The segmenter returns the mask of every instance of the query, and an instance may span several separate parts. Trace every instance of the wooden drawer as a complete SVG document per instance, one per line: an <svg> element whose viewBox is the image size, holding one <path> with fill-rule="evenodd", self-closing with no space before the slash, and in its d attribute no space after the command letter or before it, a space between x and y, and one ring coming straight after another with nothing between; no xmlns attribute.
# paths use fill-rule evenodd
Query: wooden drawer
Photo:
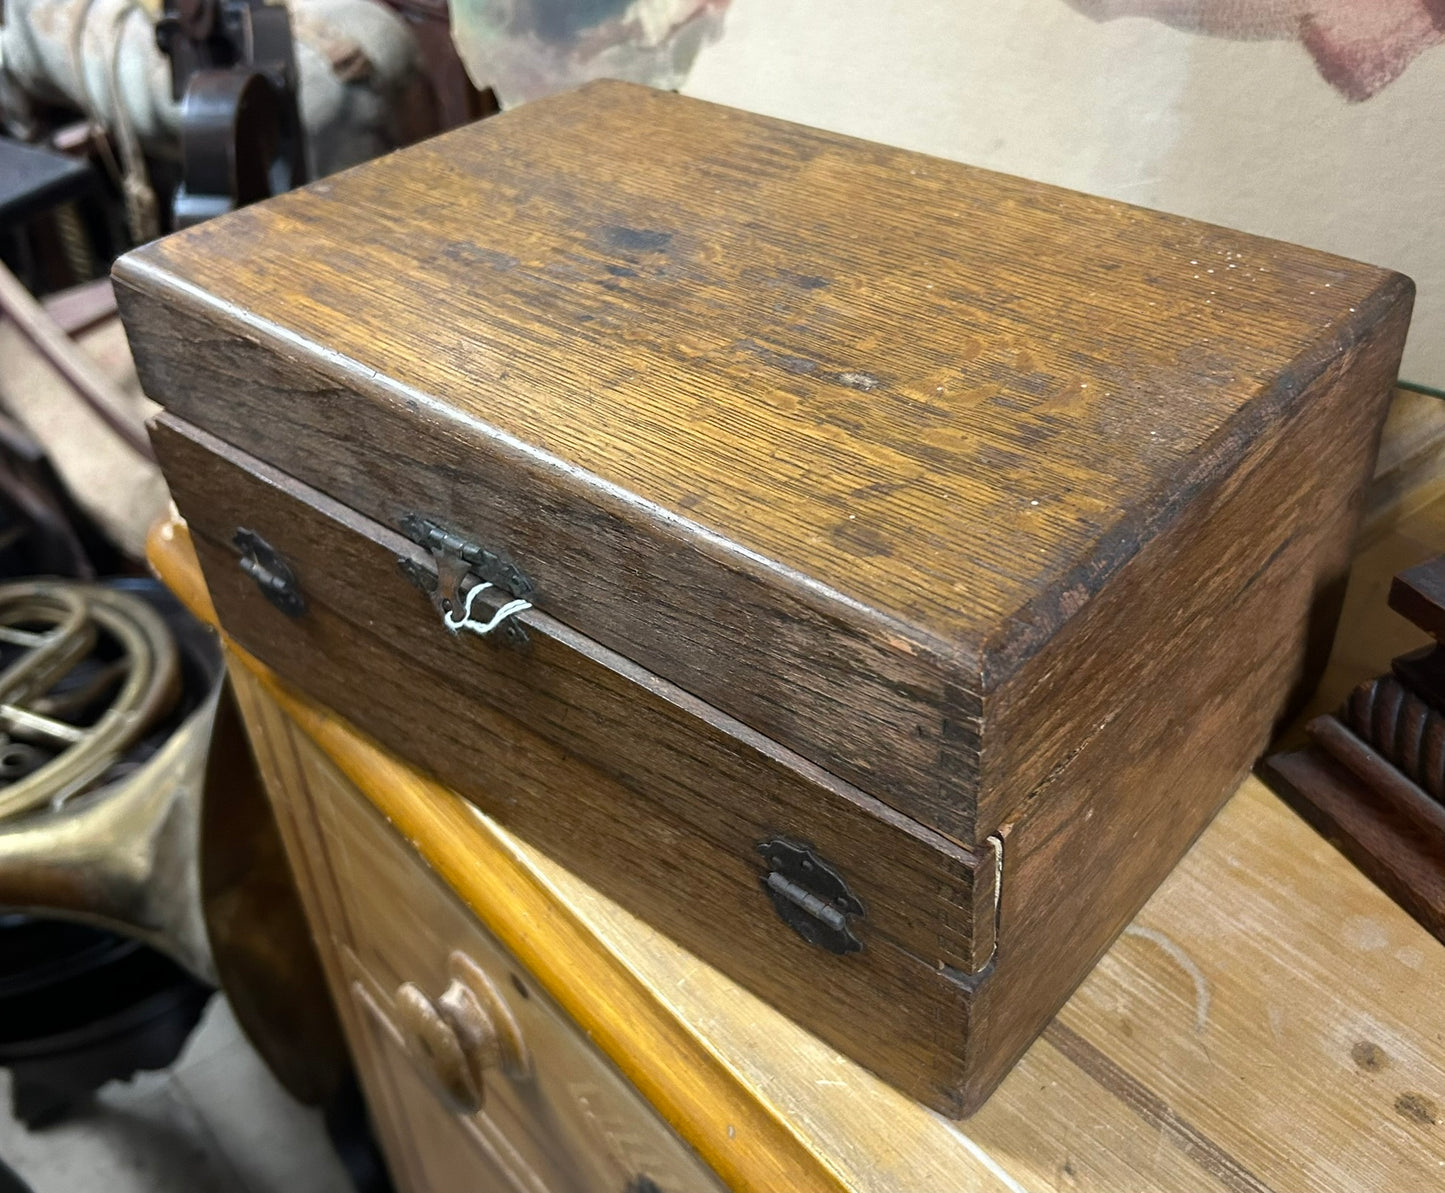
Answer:
<svg viewBox="0 0 1445 1193"><path fill-rule="evenodd" d="M369 1007L353 1000L352 1035L375 1124L389 1141L388 1151L393 1178L406 1193L440 1193L452 1190L484 1190L488 1193L538 1193L545 1188L539 1176L516 1163L508 1165L493 1141L474 1126L457 1118L439 1103L397 1041L395 1034Z"/></svg>
<svg viewBox="0 0 1445 1193"><path fill-rule="evenodd" d="M419 1193L446 1193L480 1187L479 1177L490 1174L498 1188L540 1193L609 1193L656 1188L670 1193L720 1190L717 1180L543 991L527 971L466 911L379 815L319 751L305 746L297 753L309 805L299 812L310 817L334 891L336 912L327 924L348 996L372 1052L382 1055L386 1089L379 1095L407 1137ZM443 995L449 989L468 1006L479 1008L499 1041L495 1050L461 1036L467 1082L481 1091L479 1110L448 1097L446 1058L428 1057L406 1007L420 1005L449 1039L457 1039Z"/></svg>
<svg viewBox="0 0 1445 1193"><path fill-rule="evenodd" d="M930 1091L951 1089L966 1056L973 971L986 970L994 945L998 860L952 843L533 609L518 617L530 639L523 649L445 631L430 601L397 564L426 567L427 555L407 540L172 416L162 415L152 430L178 505L187 520L221 623L242 645L282 675L451 787L712 963L729 971L821 1035L859 1052L884 1075ZM842 876L862 913L845 917L858 950L839 954L785 925L765 886L769 868L759 846L777 840L806 843ZM266 541L294 573L305 611L279 609L241 566L235 536L242 527Z"/></svg>

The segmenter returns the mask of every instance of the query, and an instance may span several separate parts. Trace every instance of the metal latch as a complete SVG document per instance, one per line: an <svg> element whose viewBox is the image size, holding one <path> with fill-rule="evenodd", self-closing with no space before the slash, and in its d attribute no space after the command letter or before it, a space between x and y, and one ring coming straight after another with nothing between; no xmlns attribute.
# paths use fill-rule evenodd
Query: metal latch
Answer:
<svg viewBox="0 0 1445 1193"><path fill-rule="evenodd" d="M463 628L486 635L493 634L512 645L525 645L528 640L524 627L514 619L515 613L528 607L536 587L522 570L499 553L464 538L419 515L405 515L399 524L407 537L430 552L436 567L435 576L412 560L401 560L402 571L431 599L441 615L445 628L454 633ZM487 621L479 620L478 613L487 614Z"/></svg>
<svg viewBox="0 0 1445 1193"><path fill-rule="evenodd" d="M808 845L776 836L757 847L770 868L762 877L761 884L782 920L808 942L838 954L861 951L863 943L851 932L849 916L864 917L864 907L835 868L824 860Z"/></svg>

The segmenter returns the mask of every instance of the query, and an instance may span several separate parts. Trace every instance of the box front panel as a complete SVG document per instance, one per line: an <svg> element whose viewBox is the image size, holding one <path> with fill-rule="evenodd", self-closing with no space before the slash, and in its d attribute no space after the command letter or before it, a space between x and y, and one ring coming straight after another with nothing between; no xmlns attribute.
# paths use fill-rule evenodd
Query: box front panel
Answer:
<svg viewBox="0 0 1445 1193"><path fill-rule="evenodd" d="M362 535L366 522L338 510L339 521L242 466L167 417L154 434L178 504L191 521L192 535L222 625L237 641L297 686L444 782L598 887L855 1058L928 1101L949 1105L968 1031L966 970L985 967L993 954L995 866L924 830L769 744L734 732L655 678L609 669L601 655L590 659L543 618L525 615L530 644L521 651L446 633L427 597L404 576L393 547ZM262 538L292 566L306 609L294 615L272 603L233 543L238 525ZM780 858L761 848L779 842L800 850ZM830 887L831 876L841 879L849 903Z"/></svg>

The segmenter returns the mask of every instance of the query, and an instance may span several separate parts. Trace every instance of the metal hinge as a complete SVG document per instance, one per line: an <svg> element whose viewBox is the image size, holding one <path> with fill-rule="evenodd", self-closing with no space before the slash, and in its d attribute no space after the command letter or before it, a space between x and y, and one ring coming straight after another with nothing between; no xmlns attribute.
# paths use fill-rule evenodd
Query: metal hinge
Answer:
<svg viewBox="0 0 1445 1193"><path fill-rule="evenodd" d="M295 573L287 561L265 540L255 532L244 527L237 529L233 537L233 545L238 552L240 569L254 581L264 596L277 608L290 617L298 617L306 612L307 606Z"/></svg>
<svg viewBox="0 0 1445 1193"><path fill-rule="evenodd" d="M465 565L464 571L472 572L501 589L513 599L529 599L535 594L535 586L526 574L503 555L466 539L419 515L409 514L400 519L401 530L409 539L431 552L438 564L439 572L444 563L450 567Z"/></svg>
<svg viewBox="0 0 1445 1193"><path fill-rule="evenodd" d="M863 904L852 892L839 872L806 844L780 837L776 837L757 845L769 867L760 882L782 920L808 942L840 955L860 951L864 945L850 929L849 916L861 918L865 915Z"/></svg>

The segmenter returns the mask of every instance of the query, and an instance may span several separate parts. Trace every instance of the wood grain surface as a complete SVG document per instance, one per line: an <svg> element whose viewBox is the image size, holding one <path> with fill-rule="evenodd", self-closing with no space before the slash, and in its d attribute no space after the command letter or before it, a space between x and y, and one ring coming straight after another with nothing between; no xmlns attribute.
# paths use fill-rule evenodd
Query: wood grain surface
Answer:
<svg viewBox="0 0 1445 1193"><path fill-rule="evenodd" d="M1130 921L1251 768L1290 711L1298 708L1325 666L1349 571L1350 530L1357 521L1382 416L1370 404L1352 400L1357 368L1386 385L1395 349L1376 343L1355 360L1340 359L1323 376L1324 387L1290 429L1264 441L1244 464L1190 507L1171 534L1153 541L1129 564L1152 578L1134 589L1139 607L1118 614L1135 629L1142 648L1116 654L1111 634L1095 640L1092 627L1120 590L1112 589L1064 630L1052 659L1066 664L1080 699L1088 699L1097 728L1005 829L997 962L975 1005L970 1086L960 1101L976 1107ZM1023 697L1049 717L1059 682L1037 666L1042 655L1020 673L1034 688ZM1249 532L1265 510L1275 532L1267 539Z"/></svg>
<svg viewBox="0 0 1445 1193"><path fill-rule="evenodd" d="M1445 942L1445 826L1445 811L1421 793L1411 792L1406 800L1392 799L1392 791L1366 781L1327 753L1317 748L1272 755L1264 764L1263 775L1301 815L1437 938Z"/></svg>
<svg viewBox="0 0 1445 1193"><path fill-rule="evenodd" d="M663 813L697 846L723 852L730 880L746 874L745 898L752 911L770 915L757 887L766 866L756 846L775 835L809 840L851 883L867 909L856 925L865 940L893 943L929 964L974 973L993 953L995 859L986 849L982 858L932 832L536 611L521 614L530 641L520 649L444 630L432 602L396 565L404 559L430 569L428 554L407 541L169 415L159 418L151 431L172 482L172 492L196 539L223 625L249 651L304 688L334 672L331 705L358 722L373 723L376 684L400 686L395 702L434 703L457 741L475 736L478 701L522 724L635 792L609 814L623 826ZM488 769L427 753L413 723L404 720L376 731L409 759L449 779L505 822L517 818L534 840L561 833L589 842L569 819L573 791L562 786L520 806L501 795ZM308 611L294 622L264 599L239 566L230 540L242 525L258 533L295 568ZM640 843L622 857L602 850L586 869L624 866L663 888L677 886L682 898L713 903L717 895L701 873L679 882L678 871L696 862L687 844L656 860ZM446 689L440 698L402 683L387 651L427 674L419 686ZM736 894L713 905L733 905Z"/></svg>
<svg viewBox="0 0 1445 1193"><path fill-rule="evenodd" d="M538 583L540 608L919 819L974 844L1089 736L1088 701L1059 699L1080 717L1037 749L1004 738L990 698L1268 433L1299 415L1331 365L1377 342L1397 355L1410 299L1407 280L1323 254L611 82L521 109L151 245L117 264L117 290L147 392L189 419L391 527L407 513L426 513L512 555ZM1388 379L1360 376L1353 398L1381 410ZM1018 784L975 807L989 764ZM1122 651L1136 635L1114 621Z"/></svg>
<svg viewBox="0 0 1445 1193"><path fill-rule="evenodd" d="M537 1193L614 1193L645 1176L670 1193L719 1193L720 1185L528 972L466 909L314 742L291 726L287 734L304 786L278 789L275 798L296 801L315 827L311 845L335 887L340 918L317 924L330 935L329 947L340 952L348 985L336 997L355 1000L393 1042L387 1068L394 1079L409 1070L423 1077L424 1087L408 1099L411 1119L433 1120L429 1134L444 1135L449 1124L460 1145L440 1155L424 1138L406 1141L427 1172L410 1187L416 1193L495 1187L484 1179L494 1169L499 1187ZM454 979L457 952L489 991L489 1017L506 1016L514 1060L483 1063L477 1070L481 1109L453 1110L439 1096L427 1073L436 1061L426 1053L396 1057L395 1042L405 1047L398 991L407 983L434 1002Z"/></svg>
<svg viewBox="0 0 1445 1193"><path fill-rule="evenodd" d="M985 758L976 824L993 823L1024 799L1036 807L1086 783L1130 791L1116 751L1123 742L1137 761L1142 757L1139 724L1153 724L1159 732L1183 732L1181 718L1215 723L1220 746L1229 756L1217 786L1196 783L1197 803L1175 797L1181 816L1208 815L1314 686L1327 661L1349 569L1353 540L1379 444L1408 311L1398 308L1383 325L1331 361L1310 385L1297 416L1281 428L1262 428L1234 470L1192 493L1169 530L1142 545L1109 585L1062 627L1047 649L1031 657L996 694L987 711L995 751ZM1132 773L1149 787L1168 788L1167 769L1178 751L1164 745L1152 771L1145 765ZM1147 822L1149 813L1121 802L1115 815ZM1172 711L1162 724L1157 715L1161 707Z"/></svg>
<svg viewBox="0 0 1445 1193"><path fill-rule="evenodd" d="M988 866L828 776L777 765L782 753L696 701L658 700L659 681L644 674L618 686L620 661L598 667L593 645L574 635L553 651L554 627L526 659L439 633L431 606L394 565L406 542L171 417L155 434L182 511L191 516L222 622L254 653L393 749L437 775L533 842L863 1063L935 1107L958 1116L977 1107L1157 886L1258 756L1294 694L1318 677L1341 598L1350 544L1383 415L1378 403L1358 400L1359 388L1388 390L1403 317L1329 364L1289 428L1264 433L1234 471L1197 495L1170 533L1154 539L1006 692L1015 782L1043 781L1005 830L996 956ZM858 922L872 950L836 960L784 940L757 888L756 843L777 832L814 841L877 913ZM298 621L279 613L238 569L227 541L242 524L263 534L299 569L313 607ZM560 760L578 752L616 781L600 784ZM1029 750L1066 760L1043 774ZM764 753L749 768L735 741ZM1270 509L1269 534L1254 533L1261 509ZM825 973L833 998L818 999L815 983ZM533 762L522 779L511 751ZM1071 743L1068 727L1083 723L1088 733ZM883 1025L860 1036L860 1019ZM700 917L700 905L729 911ZM538 764L542 744L556 760Z"/></svg>
<svg viewBox="0 0 1445 1193"><path fill-rule="evenodd" d="M454 876L465 869L473 895L485 886L492 898L508 902L521 916L492 928L496 935L633 1082L693 1144L734 1189L832 1191L845 1187L784 1122L761 1104L704 1041L677 1026L628 968L621 966L569 910L557 904L545 879L516 866L506 848L485 848L487 837L477 837L477 816L468 804L425 804L420 819L377 804L403 837L420 828L435 829L458 844L455 852L425 862L461 893ZM307 814L308 780L297 757L295 737L302 722L291 719L287 698L259 662L232 646L233 677L261 756L272 764L267 776L287 816L297 864L310 870L308 914L316 925L349 924L331 873L318 868L325 856L316 821ZM406 1179L419 1188L433 1188L438 1173L448 1179L467 1168L457 1125L428 1112L422 1086L350 999L343 1009L389 1151ZM439 788L353 737L362 751L327 755L346 777L364 770L399 793ZM174 534L163 541L152 538L152 558L166 576L185 566L186 540ZM324 950L338 990L348 987L343 959L335 947ZM341 723L325 716L308 724L314 730Z"/></svg>
<svg viewBox="0 0 1445 1193"><path fill-rule="evenodd" d="M709 709L535 613L523 615L534 642L525 657L509 658L494 645L445 633L430 602L401 573L394 554L410 546L394 534L386 547L366 537L364 523L346 510L309 508L289 477L248 471L216 441L203 442L169 417L154 427L180 509L195 516L194 544L221 626L276 671L551 854L776 1005L925 1101L955 1110L964 1085L976 982L960 969L982 947L979 969L992 952L996 868L921 827ZM808 944L781 921L761 886L766 868L756 846L778 834L810 842L843 873L866 911L849 922L864 949L842 957ZM309 605L296 619L277 610L239 566L230 540L241 516L294 564ZM360 574L379 579L358 598Z"/></svg>

